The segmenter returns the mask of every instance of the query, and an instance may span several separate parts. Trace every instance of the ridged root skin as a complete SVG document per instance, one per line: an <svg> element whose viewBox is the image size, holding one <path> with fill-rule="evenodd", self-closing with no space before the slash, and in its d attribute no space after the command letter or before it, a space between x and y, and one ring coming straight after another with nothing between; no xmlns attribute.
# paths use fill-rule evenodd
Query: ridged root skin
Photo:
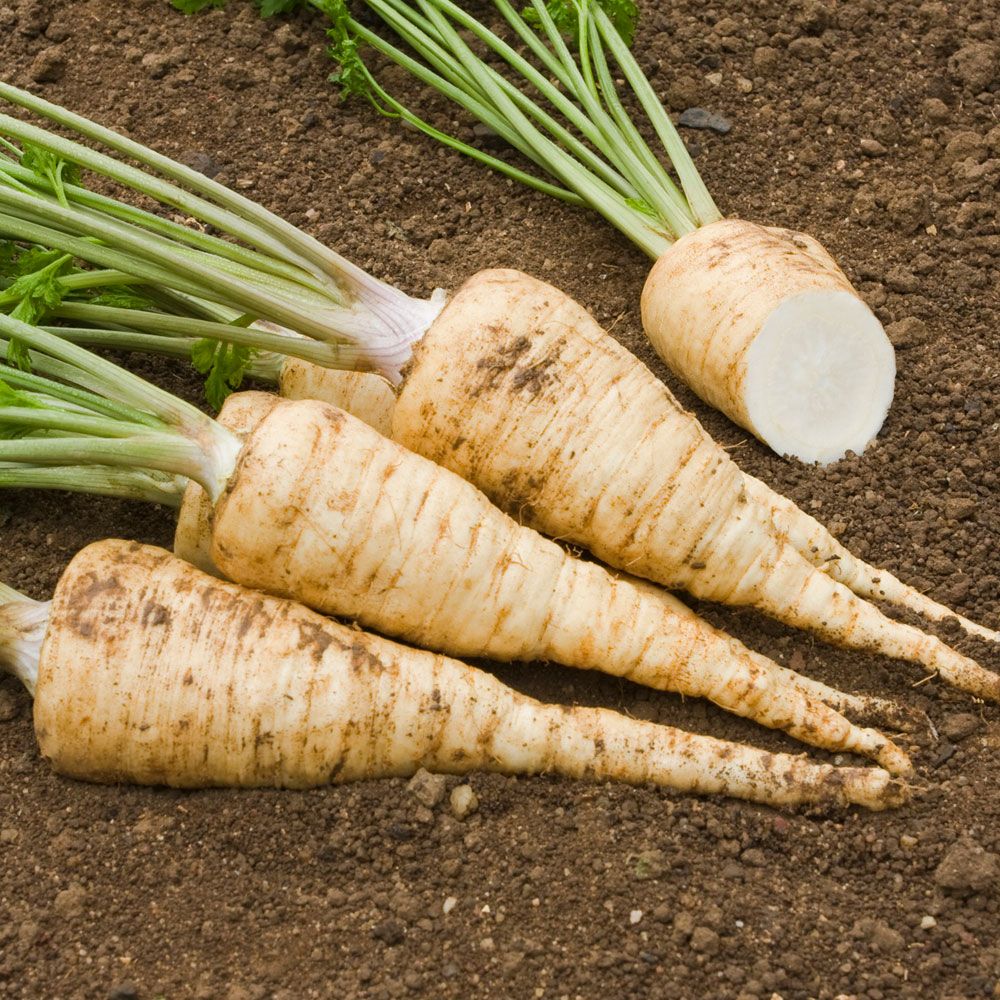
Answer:
<svg viewBox="0 0 1000 1000"><path fill-rule="evenodd" d="M907 608L936 623L953 617L969 633L990 641L1000 642L1000 632L977 624L904 583L887 571L873 566L856 557L813 517L754 477L745 476L747 488L754 502L770 507L776 529L785 535L794 549L815 566L860 596Z"/></svg>
<svg viewBox="0 0 1000 1000"><path fill-rule="evenodd" d="M894 351L883 329L826 249L805 233L726 218L699 228L678 240L656 261L644 286L641 303L643 326L653 346L671 370L702 398L777 451L810 462L834 462L850 450L860 453L877 434L891 403L895 370Z"/></svg>
<svg viewBox="0 0 1000 1000"><path fill-rule="evenodd" d="M311 399L325 401L350 413L385 436L391 435L392 410L395 404L395 392L389 381L375 373L329 369L298 359L289 357L282 364L279 381L279 392L282 397L294 400Z"/></svg>
<svg viewBox="0 0 1000 1000"><path fill-rule="evenodd" d="M887 656L920 664L937 673L947 682L977 697L996 702L1000 700L1000 675L986 669L934 637L911 626L889 619L876 608L830 577L816 569L787 544L774 562L762 561L753 573L747 574L741 585L743 589L731 598L734 603L752 603L768 614L790 625L809 628L834 644L872 650Z"/></svg>
<svg viewBox="0 0 1000 1000"><path fill-rule="evenodd" d="M504 515L478 490L452 473L386 439L342 411L318 402L284 402L272 410L247 438L239 465L213 515L212 561L230 579L291 598L422 647L454 655L510 660L550 660L577 668L601 670L658 689L709 698L722 707L826 749L868 755L896 773L909 773L907 757L880 733L854 725L823 702L808 683L711 628L676 599L647 583L613 576L601 566L573 558L564 549Z"/></svg>
<svg viewBox="0 0 1000 1000"><path fill-rule="evenodd" d="M190 481L185 489L178 513L173 542L174 554L205 572L217 577L223 576L212 559L212 532L213 506L209 497L198 483ZM245 391L231 394L226 399L217 417L218 423L242 439L280 402L280 398L272 393L256 391Z"/></svg>
<svg viewBox="0 0 1000 1000"><path fill-rule="evenodd" d="M58 585L42 653L35 705L35 727L41 751L58 772L83 780L195 787L215 786L303 788L366 778L409 775L419 767L462 774L479 769L521 774L552 772L569 777L656 784L683 791L731 795L777 806L806 803L859 804L878 810L905 802L909 790L880 768L834 768L636 721L606 710L545 706L510 690L495 679L464 664L339 625L296 604L220 582L158 548L110 540L89 546L74 559Z"/></svg>
<svg viewBox="0 0 1000 1000"><path fill-rule="evenodd" d="M646 579L717 602L757 606L779 620L811 630L840 644L912 659L988 697L995 697L993 675L924 634L892 622L798 557L797 569L778 586L765 586L771 566L797 567L791 547L773 521L771 509L752 494L741 471L654 375L608 335L583 308L553 287L515 271L483 271L464 284L417 347L394 411L393 436L398 441L476 484L501 508L548 535L586 547L606 563ZM836 615L818 602L802 602L800 593L812 575L825 583L824 597L837 600Z"/></svg>

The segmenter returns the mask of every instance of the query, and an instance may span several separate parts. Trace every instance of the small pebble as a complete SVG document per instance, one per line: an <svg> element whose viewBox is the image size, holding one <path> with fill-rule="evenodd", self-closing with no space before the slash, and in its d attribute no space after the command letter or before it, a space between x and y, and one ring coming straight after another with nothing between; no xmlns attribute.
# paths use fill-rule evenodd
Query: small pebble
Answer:
<svg viewBox="0 0 1000 1000"><path fill-rule="evenodd" d="M454 909L458 902L457 898L453 896L449 896L444 901L442 905L442 912L446 915L450 913Z"/></svg>
<svg viewBox="0 0 1000 1000"><path fill-rule="evenodd" d="M925 322L917 317L907 317L886 326L886 333L895 348L906 348L923 344L928 338L929 332Z"/></svg>
<svg viewBox="0 0 1000 1000"><path fill-rule="evenodd" d="M462 784L454 787L450 794L450 806L452 814L459 820L463 820L478 810L479 802L474 790L467 784Z"/></svg>
<svg viewBox="0 0 1000 1000"><path fill-rule="evenodd" d="M678 122L680 126L697 129L711 130L723 135L728 133L732 127L729 120L720 115L702 108L695 107L686 109L679 117Z"/></svg>
<svg viewBox="0 0 1000 1000"><path fill-rule="evenodd" d="M991 42L973 42L957 50L948 60L948 68L951 75L961 82L973 94L988 89L1000 76L1000 46Z"/></svg>
<svg viewBox="0 0 1000 1000"><path fill-rule="evenodd" d="M643 911L639 909L635 909L630 912L629 919L630 925L637 925L642 919L643 915Z"/></svg>
<svg viewBox="0 0 1000 1000"><path fill-rule="evenodd" d="M54 902L54 909L59 916L66 917L73 917L78 916L83 912L86 899L86 892L79 884L74 884L56 894Z"/></svg>
<svg viewBox="0 0 1000 1000"><path fill-rule="evenodd" d="M944 510L946 520L953 521L960 521L970 519L977 511L977 502L971 498L956 497L946 500ZM956 720L963 719L973 726L967 730L959 723L960 736L948 738L960 739L976 731L979 727L978 717L967 713L949 717L949 719ZM942 730L948 736L947 730Z"/></svg>
<svg viewBox="0 0 1000 1000"><path fill-rule="evenodd" d="M877 920L871 927L869 938L870 944L879 952L885 954L897 952L905 947L905 939L900 933L883 922Z"/></svg>
<svg viewBox="0 0 1000 1000"><path fill-rule="evenodd" d="M691 935L690 942L691 949L695 951L710 955L714 955L719 951L720 943L719 935L713 930L704 926L700 926L695 928Z"/></svg>
<svg viewBox="0 0 1000 1000"><path fill-rule="evenodd" d="M945 854L934 873L934 882L940 887L962 893L982 892L994 886L1000 874L1000 858L969 838L964 838L954 844Z"/></svg>
<svg viewBox="0 0 1000 1000"><path fill-rule="evenodd" d="M67 65L61 49L56 46L50 46L40 51L33 61L29 70L30 77L33 81L41 83L50 82L57 82L63 78Z"/></svg>
<svg viewBox="0 0 1000 1000"><path fill-rule="evenodd" d="M442 775L432 773L421 767L413 776L407 785L407 791L422 805L429 809L435 807L441 803L446 793L446 778Z"/></svg>
<svg viewBox="0 0 1000 1000"><path fill-rule="evenodd" d="M900 846L905 849L911 849L916 846L919 842L917 837L907 834L902 834L899 839Z"/></svg>
<svg viewBox="0 0 1000 1000"><path fill-rule="evenodd" d="M866 156L873 157L881 157L886 155L888 151L882 143L875 139L868 138L860 140L860 149Z"/></svg>
<svg viewBox="0 0 1000 1000"><path fill-rule="evenodd" d="M921 929L928 930L937 926L937 920L931 915L926 915L922 917L920 924Z"/></svg>

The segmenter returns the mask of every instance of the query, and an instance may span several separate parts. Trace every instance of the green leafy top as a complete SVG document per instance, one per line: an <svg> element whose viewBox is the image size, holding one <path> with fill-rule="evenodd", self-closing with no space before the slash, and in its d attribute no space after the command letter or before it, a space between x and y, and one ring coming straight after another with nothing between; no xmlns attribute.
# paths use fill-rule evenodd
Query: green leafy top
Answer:
<svg viewBox="0 0 1000 1000"><path fill-rule="evenodd" d="M353 96L365 97L384 113L384 109L376 100L374 79L361 57L358 37L352 29L350 15L344 0L324 0L321 7L332 23L326 34L330 44L328 52L331 59L339 64L339 69L329 75L329 81L338 85L343 99Z"/></svg>
<svg viewBox="0 0 1000 1000"><path fill-rule="evenodd" d="M581 35L581 27L585 25L591 3L595 3L607 14L618 33L627 46L631 47L638 19L638 9L633 0L548 0L545 7L553 23L564 37L574 40L578 45ZM528 7L521 12L525 22L537 29L542 27L541 17L533 7Z"/></svg>
<svg viewBox="0 0 1000 1000"><path fill-rule="evenodd" d="M226 0L170 0L173 7L184 13L189 14L197 13L207 9L218 9L225 5Z"/></svg>
<svg viewBox="0 0 1000 1000"><path fill-rule="evenodd" d="M305 0L254 0L262 17L268 17L280 14L289 13L305 5ZM226 0L170 0L173 7L187 14L193 14L209 9L218 9L224 7Z"/></svg>
<svg viewBox="0 0 1000 1000"><path fill-rule="evenodd" d="M205 387L206 398L210 406L216 409L220 408L229 394L239 388L256 353L247 347L204 338L194 344L191 354L191 361L198 372L206 376Z"/></svg>
<svg viewBox="0 0 1000 1000"><path fill-rule="evenodd" d="M0 261L0 274L7 272L16 277L0 292L0 303L7 302L10 306L9 313L13 318L29 324L35 323L61 303L67 291L58 279L72 267L72 257L57 251L48 251L37 246L19 253L12 252ZM18 339L12 339L8 346L5 359L11 364L23 370L30 370L30 361L27 349Z"/></svg>
<svg viewBox="0 0 1000 1000"><path fill-rule="evenodd" d="M332 54L342 65L335 78L348 92L375 93L381 103L428 135L520 181L570 203L590 205L652 257L659 257L676 238L722 218L674 125L630 49L637 16L635 0L532 0L523 14L508 0L492 0L511 33L491 29L455 0L365 0L366 5L406 44L398 47L349 16L342 0L310 0L312 5L327 12L334 24ZM368 73L358 55L358 42L366 44L457 104L539 168L545 177L519 168L436 129L390 96ZM645 118L646 131L620 91L629 91ZM646 136L653 132L667 157L657 155Z"/></svg>

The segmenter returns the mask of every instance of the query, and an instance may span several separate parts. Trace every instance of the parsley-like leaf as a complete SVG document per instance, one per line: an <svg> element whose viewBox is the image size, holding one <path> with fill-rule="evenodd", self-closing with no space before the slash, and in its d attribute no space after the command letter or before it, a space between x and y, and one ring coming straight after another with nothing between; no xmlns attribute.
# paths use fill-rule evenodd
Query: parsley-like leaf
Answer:
<svg viewBox="0 0 1000 1000"><path fill-rule="evenodd" d="M65 184L79 185L81 176L79 166L51 151L28 142L23 142L23 154L21 158L21 166L31 170L46 186L50 187L60 203L65 207L69 204L65 191Z"/></svg>
<svg viewBox="0 0 1000 1000"><path fill-rule="evenodd" d="M112 287L102 289L88 296L87 301L93 304L117 308L142 310L147 311L153 310L155 306L153 301L134 290L127 287Z"/></svg>
<svg viewBox="0 0 1000 1000"><path fill-rule="evenodd" d="M226 0L170 0L172 6L183 13L190 14L197 13L203 10L222 8L225 4Z"/></svg>
<svg viewBox="0 0 1000 1000"><path fill-rule="evenodd" d="M6 382L0 379L0 406L7 407L17 407L37 409L44 408L43 404L38 401L23 391L15 389Z"/></svg>
<svg viewBox="0 0 1000 1000"><path fill-rule="evenodd" d="M23 392L14 389L5 382L0 379L0 407L15 407L36 409L43 408L43 405ZM24 437L31 433L32 428L21 426L17 423L16 417L10 416L0 423L0 440L12 440Z"/></svg>
<svg viewBox="0 0 1000 1000"><path fill-rule="evenodd" d="M55 251L43 251L39 248L32 248L16 260L15 269L20 275L4 289L3 296L9 302L16 302L10 312L10 317L29 324L35 323L62 302L66 292L58 279L72 264L72 257ZM8 363L22 370L30 370L30 358L27 346L15 338L9 342L7 352ZM24 274L24 269L32 264L37 268Z"/></svg>
<svg viewBox="0 0 1000 1000"><path fill-rule="evenodd" d="M338 85L341 89L342 100L354 94L374 101L370 74L360 54L358 40L351 26L349 11L344 0L326 0L322 4L322 9L332 23L332 27L328 29L327 36L331 43L328 49L329 57L339 64L340 68L329 76L329 81Z"/></svg>
<svg viewBox="0 0 1000 1000"><path fill-rule="evenodd" d="M50 265L64 256L60 250L50 250L37 246L32 246L26 249L13 242L9 242L0 246L0 275L12 278L16 278L36 272Z"/></svg>
<svg viewBox="0 0 1000 1000"><path fill-rule="evenodd" d="M261 17L266 18L281 14L290 13L304 6L304 0L256 0Z"/></svg>
<svg viewBox="0 0 1000 1000"><path fill-rule="evenodd" d="M626 45L631 47L638 18L638 9L634 0L547 0L546 9L560 33L568 39L577 40L580 26L580 12L583 8L585 20L587 7L592 3L597 4L605 12ZM540 19L534 8L530 7L522 11L522 15L527 23L536 28L540 25Z"/></svg>
<svg viewBox="0 0 1000 1000"><path fill-rule="evenodd" d="M214 409L219 409L230 393L240 387L254 353L251 348L241 345L232 345L210 339L200 339L192 348L191 359L194 366L199 373L207 376L205 384L206 399Z"/></svg>
<svg viewBox="0 0 1000 1000"><path fill-rule="evenodd" d="M51 310L59 306L65 294L64 288L58 280L65 266L71 262L71 258L66 256L41 269L18 277L5 291L5 295L19 300L10 315L14 318L30 324L35 323Z"/></svg>

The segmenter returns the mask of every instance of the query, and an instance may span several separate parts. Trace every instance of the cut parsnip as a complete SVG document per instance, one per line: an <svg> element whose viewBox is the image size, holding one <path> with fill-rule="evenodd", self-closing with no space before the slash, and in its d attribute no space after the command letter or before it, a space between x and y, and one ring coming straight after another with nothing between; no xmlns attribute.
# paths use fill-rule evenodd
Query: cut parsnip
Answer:
<svg viewBox="0 0 1000 1000"><path fill-rule="evenodd" d="M659 257L649 274L642 296L643 325L654 347L674 373L705 399L778 452L809 462L830 463L852 451L860 454L877 434L891 405L896 369L894 351L878 319L859 297L834 261L815 239L800 233L729 219L710 224L682 237Z"/></svg>

